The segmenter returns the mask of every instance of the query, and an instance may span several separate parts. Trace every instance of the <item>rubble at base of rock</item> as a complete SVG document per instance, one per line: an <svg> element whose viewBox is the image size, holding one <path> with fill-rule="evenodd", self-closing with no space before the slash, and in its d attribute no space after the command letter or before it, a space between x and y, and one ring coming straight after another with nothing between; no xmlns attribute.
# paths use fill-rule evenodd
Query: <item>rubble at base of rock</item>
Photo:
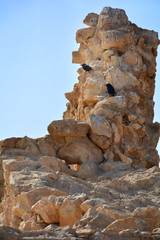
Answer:
<svg viewBox="0 0 160 240"><path fill-rule="evenodd" d="M99 15L94 13L89 13L83 22L89 27L77 31L76 40L80 45L79 50L73 52L73 63L86 64L92 67L92 71L84 71L81 67L78 71L79 75L79 82L75 84L73 91L65 94L68 100L67 109L63 116L63 120L53 121L48 127L49 134L42 138L32 139L27 137L6 139L0 142L0 196L1 200L0 207L0 239L9 240L42 239L67 239L76 240L80 239L101 240L137 240L141 239L156 240L160 239L160 181L159 158L156 148L160 133L160 123L153 123L154 105L153 99L155 84L156 61L157 49L159 42L157 33L139 28L128 20L124 10L105 7ZM107 83L113 84L116 94L112 97L108 95L106 88Z"/></svg>

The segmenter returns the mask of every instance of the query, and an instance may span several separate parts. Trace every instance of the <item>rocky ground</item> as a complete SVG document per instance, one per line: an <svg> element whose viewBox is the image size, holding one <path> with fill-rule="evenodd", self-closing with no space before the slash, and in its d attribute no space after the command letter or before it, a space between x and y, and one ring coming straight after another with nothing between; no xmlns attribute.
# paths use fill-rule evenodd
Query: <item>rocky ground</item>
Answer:
<svg viewBox="0 0 160 240"><path fill-rule="evenodd" d="M160 222L160 200L159 196L160 192L160 173L158 167L153 167L147 170L143 169L134 170L128 164L120 162L118 163L110 161L105 164L105 168L108 169L105 174L85 180L75 177L72 173L77 171L73 170L69 173L64 173L63 168L65 165L61 160L55 157L41 157L37 160L33 160L23 157L18 157L14 159L3 160L4 172L6 186L5 193L5 197L2 202L4 212L0 215L3 220L3 224L12 226L13 227L1 226L1 231L2 239L160 239L160 230L159 226Z"/></svg>
<svg viewBox="0 0 160 240"><path fill-rule="evenodd" d="M123 10L105 7L99 15L92 13L87 16L84 21L89 27L77 31L76 39L80 46L79 50L73 53L73 63L85 63L91 66L93 70L86 72L83 68L78 69L79 81L74 87L72 92L66 93L66 97L69 101L63 120L53 121L48 127L48 136L36 139L32 139L27 137L6 139L0 142L0 195L1 199L0 208L0 239L6 240L43 239L65 239L116 240L160 240L160 181L159 158L156 148L160 133L160 123L153 123L154 110L153 94L154 96L157 48L159 43L158 34L152 31L142 29L131 23ZM111 83L115 90L115 96L110 96L106 89L106 83Z"/></svg>

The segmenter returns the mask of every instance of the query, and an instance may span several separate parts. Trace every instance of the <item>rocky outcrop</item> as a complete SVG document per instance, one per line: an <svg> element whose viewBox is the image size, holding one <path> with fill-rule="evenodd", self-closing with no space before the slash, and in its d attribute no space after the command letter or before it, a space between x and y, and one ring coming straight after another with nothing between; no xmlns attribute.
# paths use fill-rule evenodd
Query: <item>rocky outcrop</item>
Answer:
<svg viewBox="0 0 160 240"><path fill-rule="evenodd" d="M0 154L3 159L7 158L11 158L17 156L23 156L30 157L36 159L44 155L51 156L55 156L56 154L56 152L54 148L54 145L52 137L48 135L42 138L36 139L32 139L26 136L22 138L15 138L15 137L3 140L4 141L0 141Z"/></svg>
<svg viewBox="0 0 160 240"><path fill-rule="evenodd" d="M66 93L66 97L69 101L63 120L53 121L48 127L49 134L42 138L32 139L27 137L6 139L0 142L0 196L2 197L0 207L0 239L20 240L29 239L82 239L99 240L160 239L160 203L159 199L160 187L160 173L158 165L159 159L156 149L157 142L159 138L159 123L153 123L153 96L154 92L157 48L159 42L157 33L139 28L130 22L123 10L105 7L99 15L92 13L88 14L83 22L90 27L79 30L76 35L76 39L80 46L79 50L73 53L73 63L86 63L92 67L91 71L84 71L81 67L79 71L79 82L75 84L74 89L71 93ZM107 92L106 83L112 84L117 95L111 97Z"/></svg>
<svg viewBox="0 0 160 240"><path fill-rule="evenodd" d="M134 24L129 21L124 11L120 9L113 9L109 7L105 7L99 15L93 13L88 15L84 21L90 27L79 30L76 35L76 40L80 45L79 50L73 53L73 63L86 63L94 70L86 72L82 69L78 69L79 77L79 82L75 84L73 92L66 93L66 98L70 101L67 104L67 110L64 114L64 119L71 118L82 121L87 121L91 127L90 134L90 139L104 151L107 149L111 151L113 160L124 161L131 163L134 167L141 166L149 168L155 165L158 166L159 158L155 149L159 138L159 123L153 123L153 108L154 106L153 97L155 85L155 78L157 47L159 43L158 36L156 32L139 28ZM112 84L116 92L116 97L109 97L105 84Z"/></svg>
<svg viewBox="0 0 160 240"><path fill-rule="evenodd" d="M90 239L97 239L96 235L103 239L107 236L110 239L131 239L150 235L150 239L159 239L154 237L159 226L160 218L159 197L160 173L158 168L154 167L147 170L142 169L136 170L133 169L127 164L120 161L118 165L112 161L105 166L106 173L98 177L86 180L82 180L71 175L68 170L65 174L65 168L61 161L61 166L57 167L59 160L52 157L41 157L38 161L20 157L15 159L3 160L4 177L5 183L5 195L1 204L1 223L13 228L12 231L6 230L5 234L10 233L17 236L17 239L25 239L25 236L30 236L33 230L32 236L45 234L54 229L54 237L59 235L63 238L70 230L70 239L78 239L78 237ZM12 232L14 228L19 229L19 232ZM51 166L52 159L55 167ZM70 228L63 228L69 224Z"/></svg>

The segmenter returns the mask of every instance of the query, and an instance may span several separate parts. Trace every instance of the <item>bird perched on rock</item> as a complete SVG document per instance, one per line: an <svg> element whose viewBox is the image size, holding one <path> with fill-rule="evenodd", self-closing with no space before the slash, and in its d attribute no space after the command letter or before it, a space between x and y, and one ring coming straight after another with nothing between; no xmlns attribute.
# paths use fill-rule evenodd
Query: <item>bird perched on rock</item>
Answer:
<svg viewBox="0 0 160 240"><path fill-rule="evenodd" d="M115 96L115 91L113 87L109 82L108 84L106 84L107 89L109 96Z"/></svg>
<svg viewBox="0 0 160 240"><path fill-rule="evenodd" d="M84 70L87 71L93 70L92 69L89 65L83 64L81 65Z"/></svg>

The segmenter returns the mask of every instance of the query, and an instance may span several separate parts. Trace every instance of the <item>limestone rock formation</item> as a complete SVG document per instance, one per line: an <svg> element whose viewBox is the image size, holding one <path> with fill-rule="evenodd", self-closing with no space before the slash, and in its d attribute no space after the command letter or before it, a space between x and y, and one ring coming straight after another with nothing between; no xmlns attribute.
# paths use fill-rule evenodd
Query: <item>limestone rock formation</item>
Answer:
<svg viewBox="0 0 160 240"><path fill-rule="evenodd" d="M79 82L75 84L73 91L65 94L68 100L67 107L63 120L54 121L47 126L49 134L42 138L32 139L27 137L6 139L0 142L0 239L8 240L43 239L64 239L78 240L82 239L99 240L127 240L134 239L155 240L160 239L160 173L158 165L159 159L156 148L160 133L160 123L153 123L154 107L153 97L155 84L156 57L159 41L157 32L142 29L131 23L123 10L105 7L99 15L94 13L89 13L83 22L89 27L77 31L76 39L80 46L78 51L73 52L73 63L85 63L92 67L91 71L85 72L82 68L78 69L79 77ZM105 86L108 83L112 84L116 92L115 97L110 97Z"/></svg>
<svg viewBox="0 0 160 240"><path fill-rule="evenodd" d="M86 72L81 69L78 70L79 74L79 83L75 84L73 92L66 94L66 98L70 101L67 105L67 110L64 114L64 119L71 118L82 121L86 121L91 125L90 137L94 143L104 150L110 150L113 154L113 160L117 160L126 161L134 166L142 166L147 167L158 166L159 158L156 150L155 150L159 137L160 128L158 123L153 123L153 108L154 106L153 97L155 85L155 78L157 47L159 43L158 36L156 32L139 28L134 24L129 21L124 11L120 9L113 9L105 6L98 18L96 14L89 14L83 22L91 27L79 30L76 35L76 40L80 45L79 50L73 53L73 63L85 63L92 67L92 71ZM112 84L116 92L116 97L109 97L105 85L108 83ZM103 138L106 144L101 143Z"/></svg>

